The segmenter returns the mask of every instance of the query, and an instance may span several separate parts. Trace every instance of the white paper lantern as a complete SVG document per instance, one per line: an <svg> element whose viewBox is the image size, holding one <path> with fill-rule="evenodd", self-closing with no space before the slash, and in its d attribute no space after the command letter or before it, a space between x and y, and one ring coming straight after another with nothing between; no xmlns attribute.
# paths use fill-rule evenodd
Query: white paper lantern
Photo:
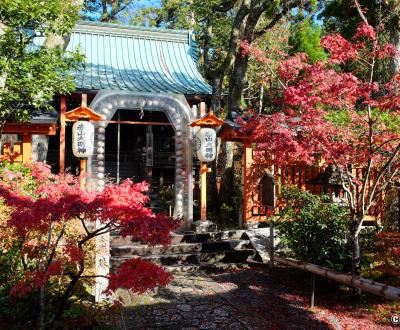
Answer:
<svg viewBox="0 0 400 330"><path fill-rule="evenodd" d="M196 152L199 160L205 162L210 162L214 160L216 156L216 133L214 129L210 128L202 128L195 134L194 145L194 149Z"/></svg>
<svg viewBox="0 0 400 330"><path fill-rule="evenodd" d="M72 146L74 157L85 158L89 157L93 155L94 143L94 127L92 123L85 121L78 121L73 124L72 131Z"/></svg>

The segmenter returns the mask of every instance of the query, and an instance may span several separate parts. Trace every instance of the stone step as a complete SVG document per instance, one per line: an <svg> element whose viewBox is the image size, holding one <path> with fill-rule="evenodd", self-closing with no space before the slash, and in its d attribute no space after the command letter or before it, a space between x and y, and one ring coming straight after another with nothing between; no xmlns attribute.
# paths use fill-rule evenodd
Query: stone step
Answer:
<svg viewBox="0 0 400 330"><path fill-rule="evenodd" d="M169 246L166 248L162 245L151 246L139 244L137 242L125 244L123 244L125 241L119 244L113 244L111 247L111 256L128 256L135 255L140 256L159 255L178 254L182 253L184 254L196 252L213 252L235 250L239 250L251 248L249 240L228 240L224 241L213 241L201 243L183 243Z"/></svg>
<svg viewBox="0 0 400 330"><path fill-rule="evenodd" d="M176 273L180 273L195 272L200 270L202 266L198 264L190 264L186 265L170 266L165 266L164 269L168 272L173 274Z"/></svg>
<svg viewBox="0 0 400 330"><path fill-rule="evenodd" d="M201 270L208 272L214 272L220 270L239 270L248 269L251 267L247 262L245 263L238 263L216 262L218 263L210 264L202 264L200 267Z"/></svg>
<svg viewBox="0 0 400 330"><path fill-rule="evenodd" d="M110 245L112 249L115 246L140 246L142 245L139 241L135 240L131 237L130 236L124 237L116 235L110 235Z"/></svg>
<svg viewBox="0 0 400 330"><path fill-rule="evenodd" d="M170 266L165 266L164 269L170 273L174 274L175 273L180 273L195 272L200 270L207 272L214 272L220 270L241 270L250 268L250 265L247 263L230 263L219 262L212 264L204 263L188 265Z"/></svg>
<svg viewBox="0 0 400 330"><path fill-rule="evenodd" d="M199 253L192 253L190 254L180 254L160 256L153 256L141 257L142 259L160 265L169 266L195 265L199 265ZM137 256L121 256L117 257L115 256L110 258L111 268L112 270L117 268L121 264L125 261L131 259L139 257Z"/></svg>
<svg viewBox="0 0 400 330"><path fill-rule="evenodd" d="M241 263L245 262L249 259L254 258L256 254L255 250L251 249L247 249L245 250L225 251L210 253L194 253L182 254L160 255L152 255L141 258L143 259L160 265L173 266L177 266L191 264L199 264L204 263L211 264L220 262L229 263ZM113 256L110 258L111 264L111 268L114 269L117 267L123 262L132 258L135 258L135 256Z"/></svg>
<svg viewBox="0 0 400 330"><path fill-rule="evenodd" d="M201 252L215 252L219 251L238 250L247 249L251 248L250 241L248 240L223 240L219 241L209 241L201 243L202 247Z"/></svg>
<svg viewBox="0 0 400 330"><path fill-rule="evenodd" d="M229 240L233 240L248 239L248 238L244 230L235 230L231 231L222 231L216 232L196 233L173 234L171 237L171 244L177 244L183 242L189 243L204 242L210 241Z"/></svg>
<svg viewBox="0 0 400 330"><path fill-rule="evenodd" d="M129 256L133 255L140 256L160 255L177 254L181 254L196 253L202 250L202 243L183 243L178 245L171 245L166 248L162 245L151 246L138 244L132 245L134 244L122 245L124 244L116 245L111 246L111 256Z"/></svg>
<svg viewBox="0 0 400 330"><path fill-rule="evenodd" d="M207 233L192 233L194 232L179 234L171 234L171 244L176 245L182 243L198 243L214 241L235 240L248 240L248 237L244 230L236 230L232 231L211 232ZM116 233L112 233L110 239L110 246L120 245L141 244L130 237L121 237Z"/></svg>

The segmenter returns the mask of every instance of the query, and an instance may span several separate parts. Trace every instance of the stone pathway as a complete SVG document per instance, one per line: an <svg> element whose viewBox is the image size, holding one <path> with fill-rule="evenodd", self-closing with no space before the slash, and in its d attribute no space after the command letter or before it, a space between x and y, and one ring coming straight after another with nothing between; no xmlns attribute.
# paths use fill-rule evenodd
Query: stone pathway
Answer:
<svg viewBox="0 0 400 330"><path fill-rule="evenodd" d="M134 306L124 310L121 321L119 325L120 329L250 329L251 327L246 323L246 319L241 317L238 313L236 309L223 299L220 295L224 294L225 289L207 275L200 273L193 273L189 274L184 274L174 275L174 281L166 287L157 289L153 294L147 294L139 296L134 295L127 291L119 291L118 293L125 306Z"/></svg>
<svg viewBox="0 0 400 330"><path fill-rule="evenodd" d="M335 313L335 307L331 308L324 306L318 307L311 311L309 307L309 290L307 282L296 281L296 274L289 270L271 271L264 267L217 273L207 275L201 272L176 275L174 281L164 288L158 288L155 292L138 296L122 290L117 293L126 307L123 310L117 330L135 329L308 329L391 329L390 325L379 325L370 320L359 319L352 316ZM317 291L316 302L318 306L318 299L322 302L322 292L320 298Z"/></svg>

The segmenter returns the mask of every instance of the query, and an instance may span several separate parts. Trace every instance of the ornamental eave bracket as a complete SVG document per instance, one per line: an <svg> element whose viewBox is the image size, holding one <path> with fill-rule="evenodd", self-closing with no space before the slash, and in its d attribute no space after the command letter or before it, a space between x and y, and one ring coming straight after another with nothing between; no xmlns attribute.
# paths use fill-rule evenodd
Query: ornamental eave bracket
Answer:
<svg viewBox="0 0 400 330"><path fill-rule="evenodd" d="M221 119L217 117L213 114L213 111L211 111L209 112L200 118L194 121L189 125L192 127L197 127L195 126L202 127L210 127L215 128L223 125L225 122Z"/></svg>

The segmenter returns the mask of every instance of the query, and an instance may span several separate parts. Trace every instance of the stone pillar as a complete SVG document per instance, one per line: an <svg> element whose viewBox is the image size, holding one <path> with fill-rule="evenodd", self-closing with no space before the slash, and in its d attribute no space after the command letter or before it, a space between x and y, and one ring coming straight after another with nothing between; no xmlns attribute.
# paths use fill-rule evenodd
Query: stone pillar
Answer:
<svg viewBox="0 0 400 330"><path fill-rule="evenodd" d="M193 130L189 125L194 117L184 95L163 94L108 90L103 90L98 92L90 107L96 112L104 116L104 120L94 123L95 127L94 143L95 147L94 154L88 161L88 169L89 179L86 187L94 191L101 191L105 185L104 175L105 169L105 129L116 111L125 109L139 111L160 111L165 113L175 130L175 203L174 216L184 218L182 229L190 228L193 220L192 161L192 144ZM98 275L108 275L110 257L109 244L110 234L104 234L96 240L96 266ZM103 290L107 287L107 280L99 277L96 282L95 293L96 301L104 300Z"/></svg>
<svg viewBox="0 0 400 330"><path fill-rule="evenodd" d="M110 235L111 234L107 233L100 236L96 237L96 275L106 276L109 274L110 262ZM108 279L101 277L96 278L95 291L95 301L100 302L106 300L106 295L102 293L108 287ZM96 228L99 228L103 225L98 221L96 221Z"/></svg>

